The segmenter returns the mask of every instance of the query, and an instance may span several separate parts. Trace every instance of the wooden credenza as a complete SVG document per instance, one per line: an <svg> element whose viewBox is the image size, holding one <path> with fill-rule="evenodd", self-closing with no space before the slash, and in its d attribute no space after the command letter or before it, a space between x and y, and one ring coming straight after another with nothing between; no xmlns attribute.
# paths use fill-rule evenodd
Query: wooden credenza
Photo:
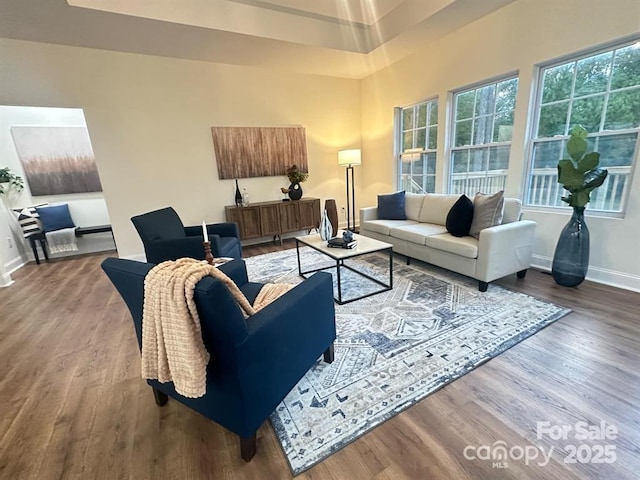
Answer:
<svg viewBox="0 0 640 480"><path fill-rule="evenodd" d="M280 238L282 244L282 234L290 232L309 230L318 227L320 220L320 198L303 198L295 201L274 201L254 203L245 207L231 206L225 206L226 221L238 224L242 240L271 236Z"/></svg>

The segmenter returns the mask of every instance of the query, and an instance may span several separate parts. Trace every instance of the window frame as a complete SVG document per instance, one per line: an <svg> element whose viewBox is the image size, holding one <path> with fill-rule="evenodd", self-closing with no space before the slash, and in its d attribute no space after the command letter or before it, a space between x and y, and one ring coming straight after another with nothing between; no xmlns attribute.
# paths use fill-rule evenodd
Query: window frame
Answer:
<svg viewBox="0 0 640 480"><path fill-rule="evenodd" d="M433 177L433 186L434 192L426 192L429 193L435 193L436 186L437 150L437 144L440 133L439 114L440 108L438 96L432 96L416 103L394 108L394 121L395 141L394 149L395 153L394 157L396 170L396 189L414 192L411 190L406 190L403 186L402 177L403 179L402 165L403 157L414 155L421 155L423 159L423 185L426 186L426 181L427 177ZM404 133L407 131L416 131L423 128L426 130L425 144L425 148L414 148L403 151L404 141ZM411 129L405 129L403 112L408 109L415 109L416 114L413 115L413 124ZM417 127L417 108L423 105L426 107L426 119L424 127ZM428 148L429 140L428 136L430 128L436 128L436 143L435 148ZM426 163L429 155L434 155L433 173L427 173ZM436 118L437 123L430 124L431 110L434 103L438 110ZM408 177L414 177L411 172Z"/></svg>
<svg viewBox="0 0 640 480"><path fill-rule="evenodd" d="M495 85L512 80L517 80L517 88L514 99L514 106L511 112L513 116L512 135L514 130L516 114L518 91L520 87L519 71L512 71L501 75L493 77L450 91L447 127L447 165L445 183L447 193L454 193L453 177L454 173L453 164L454 152L468 150L470 153L475 150L497 148L509 146L509 162L506 169L501 169L505 173L501 190L506 188L509 171L509 167L511 152L511 148L513 141L513 135L509 141L503 141L497 142L493 141L493 129L492 132L492 141L484 144L475 144L456 146L456 119L458 95L469 92L476 91L489 86ZM496 99L494 99L491 115L495 123L496 109ZM475 116L473 115L469 118L474 119L485 115L481 115ZM488 162L486 172L490 171ZM470 194L473 197L475 193Z"/></svg>
<svg viewBox="0 0 640 480"><path fill-rule="evenodd" d="M573 53L553 60L536 65L532 85L533 89L530 122L527 132L527 143L525 153L526 157L522 181L523 207L530 211L553 212L557 213L570 211L571 207L559 198L566 193L561 185L556 183L559 194L555 205L546 205L530 204L531 184L535 149L536 145L557 141L565 142L569 138L569 134L550 137L537 137L541 113L545 71L567 64L576 64L582 60L625 48L635 44L640 44L640 36L633 37L615 41L598 47ZM612 75L610 74L607 81L607 86L604 92L579 96L579 99L605 94L606 98L603 104L599 131L587 134L589 139L601 137L621 136L635 133L637 137L632 159L632 163L627 174L627 185L620 201L620 211L589 208L593 203L589 202L586 209L590 216L610 218L624 218L625 216L637 164L640 159L640 127L615 130L600 130L604 126L606 119L606 111L610 97ZM571 116L575 94L576 75L574 71L572 81L566 127L570 127ZM614 92L629 90L640 87L634 86L614 90ZM563 145L563 154L567 151ZM609 169L621 167L603 167Z"/></svg>

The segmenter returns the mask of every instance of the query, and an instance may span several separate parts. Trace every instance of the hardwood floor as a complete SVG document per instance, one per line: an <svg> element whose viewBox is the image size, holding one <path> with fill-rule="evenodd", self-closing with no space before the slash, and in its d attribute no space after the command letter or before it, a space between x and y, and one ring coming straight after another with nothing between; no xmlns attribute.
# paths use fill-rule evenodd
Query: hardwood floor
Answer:
<svg viewBox="0 0 640 480"><path fill-rule="evenodd" d="M587 479L637 479L640 466L640 294L588 282L575 289L558 287L548 274L531 270L523 281L511 275L497 284L572 308L572 313L401 413L296 478L305 479ZM0 479L157 479L203 479L207 478L268 479L291 478L290 468L268 421L258 431L258 453L248 464L239 457L237 436L172 400L163 408L156 407L151 389L140 377L140 356L129 311L98 265L108 254L98 254L24 267L13 274L15 285L0 290L0 364L4 366L0 382ZM576 440L573 430L564 441L536 437L538 422L573 426L581 420L592 426L604 421L619 430L614 440ZM519 447L554 449L550 462L540 467L541 457L528 461L508 458L506 468L498 468L489 460L464 458L481 446L493 447L500 440L517 456ZM563 463L573 444L579 448L579 459L598 451L597 445L615 445L615 463ZM290 240L282 247L269 244L244 248L246 257L294 246Z"/></svg>

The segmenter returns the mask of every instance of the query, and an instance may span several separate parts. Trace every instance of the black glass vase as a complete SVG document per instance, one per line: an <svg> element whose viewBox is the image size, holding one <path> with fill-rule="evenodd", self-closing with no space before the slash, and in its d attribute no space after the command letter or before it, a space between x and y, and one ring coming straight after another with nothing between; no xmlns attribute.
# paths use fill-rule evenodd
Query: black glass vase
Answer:
<svg viewBox="0 0 640 480"><path fill-rule="evenodd" d="M288 194L291 200L298 200L302 197L303 193L302 189L299 183L292 183L289 187L289 192Z"/></svg>
<svg viewBox="0 0 640 480"><path fill-rule="evenodd" d="M235 181L236 184L235 201L236 206L241 206L242 204L242 199L243 201L242 195L239 189L238 182L237 178Z"/></svg>
<svg viewBox="0 0 640 480"><path fill-rule="evenodd" d="M584 220L584 207L574 207L572 217L562 231L557 244L553 260L552 269L552 274L555 281L560 285L570 287L578 286L585 279L588 268L589 260L589 232L586 224Z"/></svg>

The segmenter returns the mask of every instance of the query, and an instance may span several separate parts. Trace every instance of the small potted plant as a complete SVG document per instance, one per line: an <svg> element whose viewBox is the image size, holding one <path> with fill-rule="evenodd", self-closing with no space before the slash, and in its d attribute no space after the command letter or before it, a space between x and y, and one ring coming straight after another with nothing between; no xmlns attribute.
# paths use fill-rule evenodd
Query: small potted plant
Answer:
<svg viewBox="0 0 640 480"><path fill-rule="evenodd" d="M9 190L15 190L18 192L22 191L24 187L24 183L22 177L19 176L12 173L8 167L2 167L0 170L0 194L5 194L9 192Z"/></svg>
<svg viewBox="0 0 640 480"><path fill-rule="evenodd" d="M290 182L290 185L287 192L289 196L292 200L299 200L302 196L303 192L300 183L306 181L309 175L309 174L300 170L297 165L294 164L286 170L286 174Z"/></svg>

